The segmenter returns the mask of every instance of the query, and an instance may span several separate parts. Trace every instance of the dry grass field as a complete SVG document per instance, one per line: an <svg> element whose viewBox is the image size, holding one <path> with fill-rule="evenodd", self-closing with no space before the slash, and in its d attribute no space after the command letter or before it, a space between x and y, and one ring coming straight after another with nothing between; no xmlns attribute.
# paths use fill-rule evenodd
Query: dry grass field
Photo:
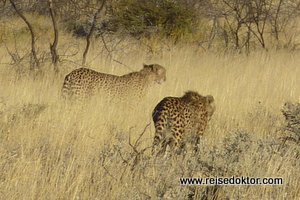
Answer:
<svg viewBox="0 0 300 200"><path fill-rule="evenodd" d="M11 59L4 45L0 46L0 199L74 199L78 200L123 199L300 199L300 146L292 142L286 142L283 146L280 138L288 135L283 130L285 120L280 110L286 101L298 102L300 97L300 59L299 52L277 51L261 51L253 52L248 55L240 54L205 52L194 51L192 47L175 47L171 49L163 49L151 56L142 49L125 44L112 54L114 58L130 67L126 67L109 59L100 41L95 41L89 54L89 67L98 71L120 75L141 69L143 64L159 63L167 69L167 82L154 86L149 92L147 97L137 104L135 101L123 103L104 102L101 95L82 105L73 105L61 99L60 92L65 75L73 69L80 67L80 55L69 58L60 65L61 72L57 75L52 74L49 64L44 64L44 74L33 78L26 69L27 65L8 65ZM155 131L151 117L152 110L161 99L167 96L182 96L186 90L194 90L203 95L214 95L217 108L201 141L201 150L197 156L157 162L153 160L150 149ZM283 185L221 185L217 186L205 185L184 186L179 184L179 177L216 177L240 176L259 177L282 177L284 181ZM28 50L28 38L22 38L17 43L21 56ZM67 43L64 35L61 39L68 47L72 45L83 49L82 41L71 41ZM39 50L48 51L48 40L40 42ZM14 41L6 43L9 48L14 49Z"/></svg>

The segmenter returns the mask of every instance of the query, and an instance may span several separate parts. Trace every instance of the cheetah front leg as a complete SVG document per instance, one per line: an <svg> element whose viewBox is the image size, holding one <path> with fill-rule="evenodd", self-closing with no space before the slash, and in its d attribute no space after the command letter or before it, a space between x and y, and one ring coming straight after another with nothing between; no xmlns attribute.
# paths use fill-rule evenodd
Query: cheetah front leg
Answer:
<svg viewBox="0 0 300 200"><path fill-rule="evenodd" d="M207 121L206 121L202 123L198 123L197 129L196 136L195 140L194 145L193 153L196 154L199 150L200 138L201 140L202 135L203 135L207 125Z"/></svg>

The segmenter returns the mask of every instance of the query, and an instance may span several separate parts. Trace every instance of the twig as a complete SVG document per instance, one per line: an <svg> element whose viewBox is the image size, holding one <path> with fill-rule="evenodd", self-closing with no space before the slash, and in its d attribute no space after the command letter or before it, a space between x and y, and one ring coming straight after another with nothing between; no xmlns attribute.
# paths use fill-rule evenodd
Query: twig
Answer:
<svg viewBox="0 0 300 200"><path fill-rule="evenodd" d="M58 60L59 62L59 57L56 50L58 42L58 36L59 38L58 32L56 20L54 13L53 8L52 0L50 0L48 1L49 5L49 10L51 17L53 25L54 35L54 40L52 44L50 42L50 49L52 57L52 62L54 66L54 69L55 73L58 73L59 71L57 64Z"/></svg>
<svg viewBox="0 0 300 200"><path fill-rule="evenodd" d="M113 61L118 63L124 66L128 69L132 71L134 71L134 70L130 68L130 67L115 59L113 57L111 53L111 52L107 46L107 45L102 34L100 34L100 36L104 45L105 48L109 55L109 56Z"/></svg>
<svg viewBox="0 0 300 200"><path fill-rule="evenodd" d="M32 71L35 67L39 68L40 67L39 60L38 60L35 48L35 35L33 31L33 29L31 25L24 15L22 13L20 10L18 10L13 0L9 0L16 12L22 19L25 22L28 27L30 31L31 37L31 52L34 59L34 63L33 64L35 65L31 65L31 69Z"/></svg>
<svg viewBox="0 0 300 200"><path fill-rule="evenodd" d="M94 31L96 25L97 19L98 14L101 12L104 7L105 3L105 0L103 0L103 1L99 9L94 13L92 25L90 30L86 37L86 41L87 41L85 50L83 54L82 66L83 65L87 64L86 63L86 57L89 50L90 44L90 39Z"/></svg>

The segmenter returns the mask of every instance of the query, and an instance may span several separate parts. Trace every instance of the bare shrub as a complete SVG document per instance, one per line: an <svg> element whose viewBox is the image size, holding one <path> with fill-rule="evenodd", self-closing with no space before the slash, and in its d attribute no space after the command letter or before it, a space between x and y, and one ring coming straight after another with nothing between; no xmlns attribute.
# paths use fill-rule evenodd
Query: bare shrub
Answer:
<svg viewBox="0 0 300 200"><path fill-rule="evenodd" d="M281 110L284 116L286 121L285 122L284 131L288 132L291 135L283 138L286 140L288 140L296 142L298 144L300 144L300 103L293 103L289 101L285 103L283 109Z"/></svg>

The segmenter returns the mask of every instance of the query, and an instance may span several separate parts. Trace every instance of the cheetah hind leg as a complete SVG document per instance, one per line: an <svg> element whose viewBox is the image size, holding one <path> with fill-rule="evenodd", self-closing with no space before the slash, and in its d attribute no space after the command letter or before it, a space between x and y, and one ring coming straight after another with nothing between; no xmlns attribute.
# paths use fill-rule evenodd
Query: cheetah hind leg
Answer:
<svg viewBox="0 0 300 200"><path fill-rule="evenodd" d="M195 142L192 147L193 147L192 151L192 155L195 156L196 156L196 155L199 151L199 147L200 137L197 137Z"/></svg>
<svg viewBox="0 0 300 200"><path fill-rule="evenodd" d="M152 147L152 154L154 157L158 157L160 155L164 152L163 149L162 149L160 144L154 144Z"/></svg>
<svg viewBox="0 0 300 200"><path fill-rule="evenodd" d="M182 142L180 146L177 150L177 154L179 154L183 155L183 156L188 158L189 157L194 157L198 154L199 150L199 138L196 138L192 141L186 141Z"/></svg>
<svg viewBox="0 0 300 200"><path fill-rule="evenodd" d="M175 153L178 155L182 155L186 154L187 149L186 148L186 143L182 141L180 142L179 142L176 149L175 148Z"/></svg>
<svg viewBox="0 0 300 200"><path fill-rule="evenodd" d="M156 149L156 154L154 155L158 156L162 156L164 159L168 159L172 157L173 143L171 138L164 138L162 142L160 144L159 148Z"/></svg>
<svg viewBox="0 0 300 200"><path fill-rule="evenodd" d="M165 151L164 155L164 159L170 159L171 157L171 149L170 145L167 145Z"/></svg>

